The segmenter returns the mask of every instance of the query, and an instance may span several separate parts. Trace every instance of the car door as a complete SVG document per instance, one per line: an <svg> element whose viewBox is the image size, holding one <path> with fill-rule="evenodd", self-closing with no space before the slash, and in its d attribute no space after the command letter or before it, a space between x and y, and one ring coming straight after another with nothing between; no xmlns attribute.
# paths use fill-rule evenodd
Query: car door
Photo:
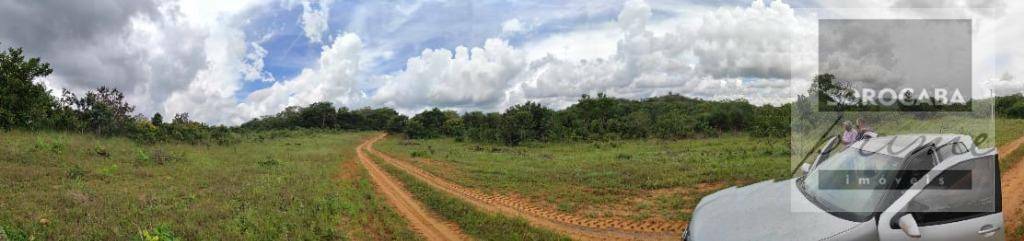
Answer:
<svg viewBox="0 0 1024 241"><path fill-rule="evenodd" d="M953 157L942 162L926 175L922 181L916 183L879 216L878 227L879 239L885 241L920 240L927 241L984 241L994 240L1001 241L1005 239L1000 199L1000 189L997 157L993 152L986 154L970 153ZM913 237L901 229L899 220L905 216L913 217L912 222L919 232L920 238Z"/></svg>

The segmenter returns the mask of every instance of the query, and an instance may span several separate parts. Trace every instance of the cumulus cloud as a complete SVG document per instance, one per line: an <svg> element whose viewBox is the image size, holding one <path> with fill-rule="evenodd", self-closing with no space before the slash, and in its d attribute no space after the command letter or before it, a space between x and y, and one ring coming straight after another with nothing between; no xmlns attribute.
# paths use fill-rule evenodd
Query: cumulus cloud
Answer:
<svg viewBox="0 0 1024 241"><path fill-rule="evenodd" d="M793 69L805 72L811 71L813 58L806 58L814 53L816 36L813 30L814 20L797 17L790 6L780 1L774 1L767 5L762 0L756 0L748 8L722 8L704 16L702 24L691 36L695 41L693 50L700 62L698 69L701 73L718 78L790 78Z"/></svg>
<svg viewBox="0 0 1024 241"><path fill-rule="evenodd" d="M671 92L711 99L747 98L756 103L778 103L790 98L788 84L792 69L810 72L814 50L812 21L798 18L789 6L778 1L768 5L758 0L746 8L723 8L703 16L698 29L679 28L657 35L647 26L653 14L645 1L633 0L624 4L610 30L585 29L579 36L610 33L618 37L609 55L593 57L582 57L546 49L517 49L498 39L489 39L482 48L457 47L454 53L445 49L423 51L421 55L408 60L405 70L381 77L382 86L372 98L374 103L392 106L410 114L429 106L465 110L498 110L523 101L536 101L557 108L565 107L581 95L602 92L621 97L642 98ZM510 20L503 24L505 30L515 29L518 21ZM802 62L791 61L793 57L804 58ZM793 44L806 48L794 51ZM544 56L537 56L538 50L546 51ZM810 40L794 40L798 37Z"/></svg>
<svg viewBox="0 0 1024 241"><path fill-rule="evenodd" d="M604 58L575 61L567 61L550 55L532 63L519 88L510 92L524 95L523 99L547 98L554 103L568 103L578 95L605 92L618 96L640 98L672 92L710 99L748 98L755 103L779 103L790 98L786 83L794 76L791 71L796 70L805 76L813 71L814 36L812 20L798 18L789 6L777 1L767 5L757 0L746 8L722 8L704 15L697 29L679 28L657 36L647 27L653 12L644 1L628 1L616 19L622 38L617 42L614 54Z"/></svg>
<svg viewBox="0 0 1024 241"><path fill-rule="evenodd" d="M57 95L63 87L79 93L102 86L116 88L125 93L129 101L137 106L137 111L143 114L164 111L163 104L175 92L185 91L201 70L207 68L210 55L206 50L210 36L209 25L200 25L187 10L187 2L173 2L155 3L147 1L89 1L77 2L49 1L4 1L0 16L0 41L9 46L24 47L28 56L37 56L53 65L55 73L44 81Z"/></svg>
<svg viewBox="0 0 1024 241"><path fill-rule="evenodd" d="M505 92L509 85L520 73L525 65L525 55L512 47L507 42L499 39L488 39L482 48L457 47L454 52L446 49L428 49L423 51L421 55L408 59L405 70L381 78L385 82L378 90L372 101L376 103L394 106L400 109L414 111L430 106L459 108L488 109L506 98Z"/></svg>
<svg viewBox="0 0 1024 241"><path fill-rule="evenodd" d="M996 93L993 93L1000 96L1018 94L1024 93L1024 81L1019 80L1014 77L1008 73L1004 73L1000 78L993 79L987 82L988 88L989 88Z"/></svg>
<svg viewBox="0 0 1024 241"><path fill-rule="evenodd" d="M237 108L248 115L245 119L277 113L289 106L304 106L315 102L326 101L341 105L351 104L362 98L362 91L355 89L360 63L360 53L362 49L362 40L355 34L348 33L335 37L332 44L322 48L321 54L315 66L303 69L300 74L292 79L275 83L270 87L258 90L250 94Z"/></svg>
<svg viewBox="0 0 1024 241"><path fill-rule="evenodd" d="M268 82L273 82L275 79L272 74L264 71L264 59L268 53L268 51L257 43L250 43L250 49L248 53L245 57L245 65L242 70L245 80L256 80Z"/></svg>
<svg viewBox="0 0 1024 241"><path fill-rule="evenodd" d="M318 43L322 41L323 34L328 30L328 23L331 0L320 0L315 2L309 1L302 1L303 12L301 16L301 21L305 35L311 42Z"/></svg>
<svg viewBox="0 0 1024 241"><path fill-rule="evenodd" d="M432 27L473 29L461 16L432 19L430 11L406 10L387 4L371 4L374 8L356 7L345 29L353 32L334 35L328 25L331 0L293 0L279 6L286 8L303 7L294 31L314 43L325 43L318 56L303 60L312 64L293 74L274 75L265 71L264 58L277 57L276 46L248 37L248 17L256 12L263 0L248 2L216 2L189 0L166 2L98 0L87 3L0 0L0 22L20 24L0 24L0 43L25 47L28 54L52 62L57 72L45 81L50 86L83 90L105 85L123 89L144 114L188 112L197 120L220 124L239 124L254 117L276 113L286 107L324 101L347 106L392 106L408 114L433 106L462 110L497 110L526 101L537 101L559 109L575 101L580 95L601 92L628 98L643 98L670 92L710 99L745 98L757 104L788 101L791 92L806 89L808 76L816 72L817 26L813 16L799 16L787 3L756 0L747 6L711 9L653 6L639 0L626 1L617 12L586 12L599 17L574 20L532 15L505 15L486 23L492 39L455 38L436 40L435 31L413 31ZM1008 49L993 69L1015 75L1020 72L1019 57L1024 45L1010 43L1021 34L1013 25L1023 14L1011 4L995 1L987 6L1008 5L1005 15L993 24L983 25L981 38L995 38ZM403 55L404 67L377 68L377 61ZM452 46L480 40L483 45L427 49L421 46ZM395 15L394 21L374 23L381 12ZM263 81L271 86L249 93L250 86L261 85L254 81ZM876 0L894 6L904 3ZM421 4L415 3L410 8L419 10ZM396 38L414 39L403 43Z"/></svg>

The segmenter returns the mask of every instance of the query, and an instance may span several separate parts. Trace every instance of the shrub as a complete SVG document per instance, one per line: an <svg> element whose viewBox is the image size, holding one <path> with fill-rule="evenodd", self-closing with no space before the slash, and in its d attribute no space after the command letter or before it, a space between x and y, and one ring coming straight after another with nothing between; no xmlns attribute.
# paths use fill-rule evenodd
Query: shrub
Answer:
<svg viewBox="0 0 1024 241"><path fill-rule="evenodd" d="M139 230L138 235L136 240L141 241L175 241L182 240L174 235L174 233L167 227L162 225L155 228L147 230Z"/></svg>
<svg viewBox="0 0 1024 241"><path fill-rule="evenodd" d="M66 172L66 177L73 180L77 180L83 178L87 173L87 171L79 165L78 164L74 164L70 166Z"/></svg>
<svg viewBox="0 0 1024 241"><path fill-rule="evenodd" d="M143 149L139 148L138 150L137 148L137 156L136 160L140 163L141 163L145 164L150 163L151 160L150 157Z"/></svg>
<svg viewBox="0 0 1024 241"><path fill-rule="evenodd" d="M258 163L260 166L269 167L281 165L283 163L282 161L275 158L271 157L268 156L267 158L260 161Z"/></svg>
<svg viewBox="0 0 1024 241"><path fill-rule="evenodd" d="M97 171L98 174L108 178L110 178L114 176L118 169L118 165L116 164L112 164L112 165L100 168Z"/></svg>
<svg viewBox="0 0 1024 241"><path fill-rule="evenodd" d="M93 148L93 152L97 155L105 158L109 158L110 157L110 153L109 152L105 147L97 145Z"/></svg>

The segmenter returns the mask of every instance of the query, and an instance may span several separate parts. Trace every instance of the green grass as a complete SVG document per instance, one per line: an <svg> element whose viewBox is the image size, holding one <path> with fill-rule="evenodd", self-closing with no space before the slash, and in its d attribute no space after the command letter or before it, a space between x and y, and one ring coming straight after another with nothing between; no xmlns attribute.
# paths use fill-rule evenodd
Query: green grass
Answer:
<svg viewBox="0 0 1024 241"><path fill-rule="evenodd" d="M996 140L997 146L1001 146L1019 138L1019 137L1024 136L1024 119L1012 119L998 118L995 122L996 136Z"/></svg>
<svg viewBox="0 0 1024 241"><path fill-rule="evenodd" d="M459 142L449 139L435 139L407 141L397 137L390 137L375 146L383 151L412 162L428 171L466 186L499 193L514 193L561 211L592 217L620 217L637 220L650 219L689 220L689 211L701 197L719 188L769 179L784 179L790 177L788 145L785 139L757 139L739 135L729 135L720 138L672 141L652 140L639 140L604 142L550 143L532 143L517 147ZM701 187L701 183L716 184Z"/></svg>
<svg viewBox="0 0 1024 241"><path fill-rule="evenodd" d="M996 141L998 146L1002 146L1012 141L1024 136L1024 119L1003 119L1001 118L996 120ZM1000 165L1000 170L1005 172L1011 167L1022 159L1024 159L1024 148L1018 148L1018 149L1010 153L1006 156L999 157Z"/></svg>
<svg viewBox="0 0 1024 241"><path fill-rule="evenodd" d="M98 138L88 135L14 131L0 133L0 227L10 240L128 240L151 236L173 237L184 240L285 240L322 239L345 240L392 239L403 240L418 239L400 217L386 206L384 201L376 195L365 171L354 162L354 147L372 133L296 134L278 138L254 138L232 146L198 146L179 144L140 145L123 138Z"/></svg>
<svg viewBox="0 0 1024 241"><path fill-rule="evenodd" d="M639 220L648 219L688 220L691 209L701 197L723 187L746 184L760 180L788 178L791 170L787 139L761 139L738 135L727 135L720 138L669 141L659 140L636 140L601 142L552 143L530 143L517 147L456 141L452 139L405 140L399 137L390 137L375 146L382 151L410 161L423 169L463 185L491 192L508 193L522 196L555 210L592 217L622 217ZM1024 135L1024 120L1012 119L996 119L994 144L1000 146ZM923 123L911 121L883 125L878 128L882 131L920 125L914 128L939 131L963 128L965 124L934 122ZM1000 159L1004 170L1024 157L1024 148ZM972 129L982 130L986 127L971 125Z"/></svg>
<svg viewBox="0 0 1024 241"><path fill-rule="evenodd" d="M382 161L374 155L373 159L389 173L399 179L412 194L429 209L438 214L447 220L455 222L463 232L479 240L571 240L566 237L550 231L533 227L521 218L512 218L498 214L485 213L456 198L436 190L406 173Z"/></svg>

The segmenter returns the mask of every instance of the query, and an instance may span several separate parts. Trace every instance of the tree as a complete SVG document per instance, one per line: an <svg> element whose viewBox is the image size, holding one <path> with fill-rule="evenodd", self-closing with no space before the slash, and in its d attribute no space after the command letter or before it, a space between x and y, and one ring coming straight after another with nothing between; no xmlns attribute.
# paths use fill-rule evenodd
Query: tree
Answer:
<svg viewBox="0 0 1024 241"><path fill-rule="evenodd" d="M153 117L152 117L150 121L153 125L158 126L162 125L163 123L163 118L161 114L159 113L155 113Z"/></svg>
<svg viewBox="0 0 1024 241"><path fill-rule="evenodd" d="M8 48L7 52L0 52L0 128L7 129L15 127L37 128L47 124L47 118L55 102L49 91L40 83L33 82L35 78L48 76L53 71L48 63L41 62L39 58L24 59L21 48Z"/></svg>
<svg viewBox="0 0 1024 241"><path fill-rule="evenodd" d="M318 102L312 104L305 108L301 108L300 115L301 121L300 126L308 128L320 128L324 129L336 127L337 113L331 102Z"/></svg>
<svg viewBox="0 0 1024 241"><path fill-rule="evenodd" d="M443 132L444 124L447 119L447 115L444 112L437 108L433 108L433 109L421 112L411 119L413 123L412 127L417 128L417 132L415 136L425 138L431 138L440 136Z"/></svg>
<svg viewBox="0 0 1024 241"><path fill-rule="evenodd" d="M77 112L80 120L84 122L85 126L98 135L103 135L122 134L131 123L132 119L131 114L134 110L134 106L130 105L124 100L125 96L119 90L105 87L101 87L96 90L88 92L85 97L77 99L72 95L68 98L72 99L73 107Z"/></svg>
<svg viewBox="0 0 1024 241"><path fill-rule="evenodd" d="M504 143L508 145L517 145L521 142L527 140L546 140L550 127L553 111L535 102L526 102L528 103L512 106L502 115L501 130L501 138Z"/></svg>

